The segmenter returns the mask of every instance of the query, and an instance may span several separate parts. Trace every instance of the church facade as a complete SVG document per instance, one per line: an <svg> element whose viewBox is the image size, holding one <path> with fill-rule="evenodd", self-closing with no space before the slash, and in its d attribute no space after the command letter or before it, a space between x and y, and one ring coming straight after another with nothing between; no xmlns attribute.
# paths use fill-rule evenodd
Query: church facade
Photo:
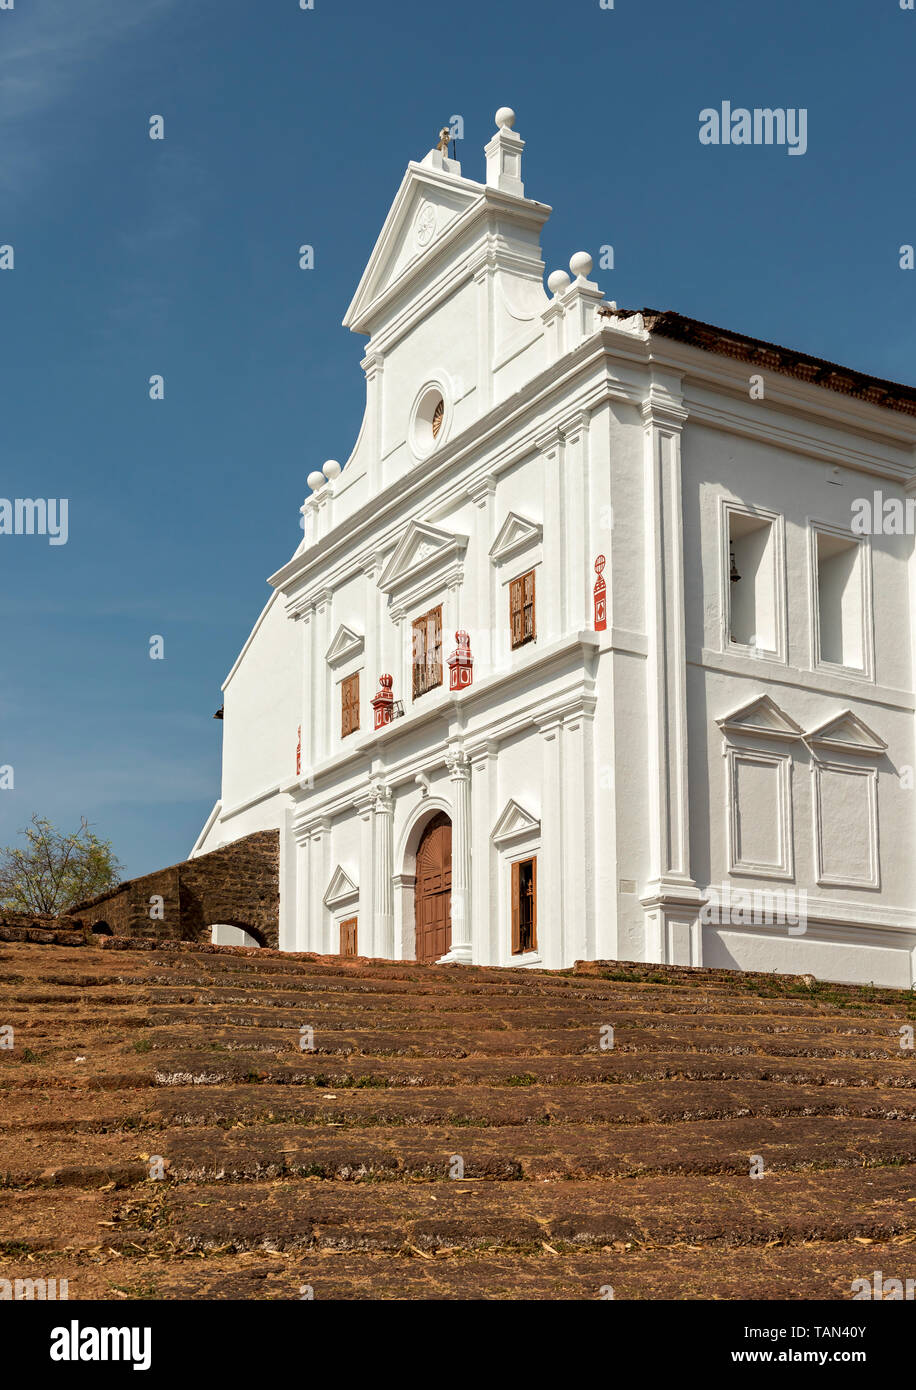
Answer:
<svg viewBox="0 0 916 1390"><path fill-rule="evenodd" d="M892 528L884 513L905 507L916 479L916 391L668 313L622 311L606 300L585 252L545 280L539 237L551 208L524 195L522 141L504 107L485 151L485 181L467 179L443 142L406 173L343 323L367 338L365 418L349 460L311 473L300 547L271 578L272 594L224 685L223 789L193 852L199 855L259 830L280 831L280 948L423 961L567 967L580 957L725 966L908 987L916 980L913 606L916 598L912 527Z"/></svg>

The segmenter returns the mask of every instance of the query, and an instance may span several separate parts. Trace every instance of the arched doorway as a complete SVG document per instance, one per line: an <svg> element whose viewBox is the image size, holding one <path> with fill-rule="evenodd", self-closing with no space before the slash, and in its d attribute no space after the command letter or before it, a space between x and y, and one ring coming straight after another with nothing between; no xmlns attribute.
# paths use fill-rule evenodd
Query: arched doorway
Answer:
<svg viewBox="0 0 916 1390"><path fill-rule="evenodd" d="M416 855L415 914L415 957L418 962L434 962L449 951L451 943L451 821L443 811L431 818L424 831Z"/></svg>

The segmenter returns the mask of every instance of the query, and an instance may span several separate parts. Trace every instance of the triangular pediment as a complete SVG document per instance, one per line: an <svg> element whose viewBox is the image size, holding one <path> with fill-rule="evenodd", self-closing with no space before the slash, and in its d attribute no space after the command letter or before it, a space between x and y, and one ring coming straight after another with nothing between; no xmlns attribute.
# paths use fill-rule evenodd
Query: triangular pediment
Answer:
<svg viewBox="0 0 916 1390"><path fill-rule="evenodd" d="M460 223L485 201L485 188L454 173L417 163L410 163L345 318L344 326L367 332L366 322L389 296L404 286L415 268L425 259L438 250Z"/></svg>
<svg viewBox="0 0 916 1390"><path fill-rule="evenodd" d="M443 531L424 522L411 521L385 566L378 580L378 587L385 593L392 594L424 575L458 561L467 547L468 536Z"/></svg>
<svg viewBox="0 0 916 1390"><path fill-rule="evenodd" d="M501 845L525 837L533 837L540 834L540 821L513 799L509 799L491 832L491 839L494 844Z"/></svg>
<svg viewBox="0 0 916 1390"><path fill-rule="evenodd" d="M342 867L338 865L333 874L323 899L324 904L329 907L345 904L358 898L358 887Z"/></svg>
<svg viewBox="0 0 916 1390"><path fill-rule="evenodd" d="M878 756L886 751L887 743L850 710L846 710L805 735L805 742L811 747L823 753L834 751L869 756Z"/></svg>
<svg viewBox="0 0 916 1390"><path fill-rule="evenodd" d="M363 651L364 638L341 623L326 653L326 661L333 666Z"/></svg>
<svg viewBox="0 0 916 1390"><path fill-rule="evenodd" d="M541 542L544 528L539 524L510 511L507 515L489 551L491 562L497 565L508 559L513 557L528 547Z"/></svg>
<svg viewBox="0 0 916 1390"><path fill-rule="evenodd" d="M764 694L726 716L715 721L726 736L740 735L786 741L794 741L803 737L803 729L781 709L769 695Z"/></svg>

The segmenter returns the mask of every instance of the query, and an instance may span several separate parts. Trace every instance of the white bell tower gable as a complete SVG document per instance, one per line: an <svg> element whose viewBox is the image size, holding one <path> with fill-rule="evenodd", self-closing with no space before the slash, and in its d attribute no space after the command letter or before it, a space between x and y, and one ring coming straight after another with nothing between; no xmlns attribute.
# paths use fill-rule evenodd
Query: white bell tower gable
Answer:
<svg viewBox="0 0 916 1390"><path fill-rule="evenodd" d="M360 469L369 474L362 500L421 465L548 363L542 314L550 301L543 284L540 232L552 209L525 197L520 175L523 141L511 128L513 112L499 108L496 133L488 145L486 183L469 180L442 148L433 149L422 161L409 164L343 323L370 339L363 364L367 379L367 411L358 451Z"/></svg>

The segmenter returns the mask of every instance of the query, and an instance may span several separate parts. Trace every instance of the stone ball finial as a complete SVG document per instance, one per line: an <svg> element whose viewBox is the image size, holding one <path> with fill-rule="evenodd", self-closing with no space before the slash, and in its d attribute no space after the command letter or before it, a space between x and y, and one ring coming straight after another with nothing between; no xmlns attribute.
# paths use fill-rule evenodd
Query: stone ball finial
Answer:
<svg viewBox="0 0 916 1390"><path fill-rule="evenodd" d="M315 470L308 475L307 480L307 485L312 492L317 491L326 481L325 476L322 472Z"/></svg>
<svg viewBox="0 0 916 1390"><path fill-rule="evenodd" d="M495 114L495 122L498 128L502 129L506 128L510 129L514 126L515 120L515 113L510 107L500 107Z"/></svg>
<svg viewBox="0 0 916 1390"><path fill-rule="evenodd" d="M556 270L549 275L547 282L547 287L554 296L561 294L571 283L569 274L562 270Z"/></svg>
<svg viewBox="0 0 916 1390"><path fill-rule="evenodd" d="M575 276L585 278L591 273L593 266L593 258L586 252L579 251L575 253L570 259L569 265L571 270Z"/></svg>
<svg viewBox="0 0 916 1390"><path fill-rule="evenodd" d="M340 476L342 470L339 462L332 459L325 462L322 469L324 476L329 480L335 479Z"/></svg>

